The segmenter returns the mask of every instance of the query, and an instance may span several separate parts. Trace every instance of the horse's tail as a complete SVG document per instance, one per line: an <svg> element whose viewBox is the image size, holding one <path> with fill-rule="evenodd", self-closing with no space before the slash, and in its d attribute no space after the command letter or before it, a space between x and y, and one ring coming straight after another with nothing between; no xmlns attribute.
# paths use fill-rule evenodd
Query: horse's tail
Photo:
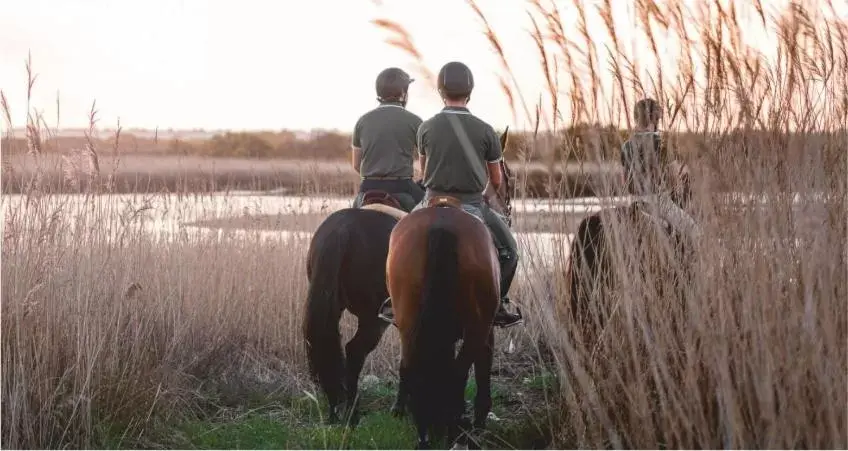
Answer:
<svg viewBox="0 0 848 451"><path fill-rule="evenodd" d="M303 326L310 375L314 378L330 397L342 396L344 388L342 380L344 360L338 324L344 305L341 299L340 280L345 248L349 234L346 228L342 226L323 236L323 241L315 241L310 255L312 267Z"/></svg>
<svg viewBox="0 0 848 451"><path fill-rule="evenodd" d="M569 268L570 302L571 315L578 328L582 330L585 343L589 343L595 332L604 326L606 319L604 313L605 307L595 301L598 291L603 288L608 281L609 268L603 267L609 263L606 249L607 239L604 222L601 215L597 213L586 217L580 223L571 248L571 256Z"/></svg>
<svg viewBox="0 0 848 451"><path fill-rule="evenodd" d="M419 314L413 334L408 364L410 407L414 415L431 425L447 418L451 408L448 404L452 398L451 393L460 387L454 387L456 379L454 345L459 324L456 309L459 274L458 256L457 249L458 239L455 233L449 230L440 214L429 229L423 288Z"/></svg>

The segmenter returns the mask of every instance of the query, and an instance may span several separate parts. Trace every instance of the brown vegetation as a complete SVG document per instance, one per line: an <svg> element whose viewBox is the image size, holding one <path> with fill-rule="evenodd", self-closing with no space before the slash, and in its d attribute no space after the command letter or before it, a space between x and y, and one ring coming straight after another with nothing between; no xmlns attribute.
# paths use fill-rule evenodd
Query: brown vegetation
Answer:
<svg viewBox="0 0 848 451"><path fill-rule="evenodd" d="M536 249L519 239L525 275L515 289L528 321L523 332L497 332L499 350L510 337L519 338L516 353L556 365L562 384L561 411L556 444L563 447L704 448L848 448L846 276L848 108L848 26L824 15L829 6L798 2L771 18L759 2L699 2L691 11L680 1L654 2L636 1L641 33L652 43L659 30L686 39L675 72L666 67L653 92L677 114L668 128L677 130L678 148L694 162L692 210L704 228L705 244L697 255L697 272L675 297L649 261L640 263L626 241L620 244L615 262L619 290L596 301L613 314L597 343L584 343L568 312L563 282L568 248L555 249L555 267L545 266ZM165 214L179 223L269 213L226 204L236 199L207 195L141 196L121 203L102 196L43 196L39 170L23 180L23 197L3 200L2 293L2 441L6 447L97 447L115 435L136 446L153 446L144 440L154 427L182 417L282 391L307 390L298 322L305 288L305 236L270 242L256 233L238 237L197 232L175 225L170 241L146 230ZM552 103L570 105L568 121L594 123L598 110L622 117L642 91L632 60L616 40L611 1L601 2L597 11L578 1L571 4L585 30L585 14L600 14L614 43L606 49L566 39L559 12L532 0L542 67L550 80ZM124 154L87 138L73 179L100 191L104 184L82 182L93 175L107 181ZM779 59L766 59L740 41L742 7L762 18L751 25L774 31ZM397 335L391 330L368 363L373 373L392 376L397 361ZM42 163L45 155L38 119L30 118L26 157ZM578 150L592 162L602 158L600 131L590 129ZM721 187L757 194L728 205L713 195ZM597 73L610 67L617 80L610 92L601 88ZM527 153L542 154L549 141L532 139ZM615 192L616 187L602 183L597 192ZM521 94L505 82L515 100Z"/></svg>

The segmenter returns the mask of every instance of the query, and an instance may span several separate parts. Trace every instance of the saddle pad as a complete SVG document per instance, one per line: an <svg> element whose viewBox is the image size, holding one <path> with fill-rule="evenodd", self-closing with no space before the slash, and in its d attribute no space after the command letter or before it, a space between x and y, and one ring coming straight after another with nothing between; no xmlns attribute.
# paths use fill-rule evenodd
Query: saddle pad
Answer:
<svg viewBox="0 0 848 451"><path fill-rule="evenodd" d="M461 201L457 198L450 196L435 196L428 199L427 207L450 207L454 208L461 209L462 205Z"/></svg>
<svg viewBox="0 0 848 451"><path fill-rule="evenodd" d="M380 190L369 190L364 193L362 203L363 206L373 204L383 204L398 209L402 209L402 207L397 199L387 192Z"/></svg>

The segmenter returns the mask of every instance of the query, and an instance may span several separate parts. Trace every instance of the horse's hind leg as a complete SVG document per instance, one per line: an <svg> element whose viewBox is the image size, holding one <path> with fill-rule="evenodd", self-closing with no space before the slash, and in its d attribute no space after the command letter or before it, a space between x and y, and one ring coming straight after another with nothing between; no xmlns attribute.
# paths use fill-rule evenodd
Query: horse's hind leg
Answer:
<svg viewBox="0 0 848 451"><path fill-rule="evenodd" d="M490 329L487 341L475 363L475 378L477 389L475 398L474 425L475 429L485 429L486 421L492 405L491 390L491 372L493 361L494 332Z"/></svg>
<svg viewBox="0 0 848 451"><path fill-rule="evenodd" d="M398 417L403 416L406 410L406 407L409 400L408 377L406 374L406 370L401 363L399 366L399 378L398 389L396 399L391 408L391 412L393 416Z"/></svg>
<svg viewBox="0 0 848 451"><path fill-rule="evenodd" d="M455 385L452 389L451 399L453 403L450 422L448 424L448 437L449 443L456 442L457 445L464 446L467 444L467 438L461 429L470 429L470 422L464 419L465 407L465 390L471 365L473 364L476 347L474 343L469 341L464 341L455 361Z"/></svg>
<svg viewBox="0 0 848 451"><path fill-rule="evenodd" d="M367 355L373 351L377 346L387 327L387 324L375 318L371 319L360 318L356 333L352 339L346 344L345 349L347 363L346 374L346 380L348 408L351 414L356 413L356 408L358 393L358 381Z"/></svg>

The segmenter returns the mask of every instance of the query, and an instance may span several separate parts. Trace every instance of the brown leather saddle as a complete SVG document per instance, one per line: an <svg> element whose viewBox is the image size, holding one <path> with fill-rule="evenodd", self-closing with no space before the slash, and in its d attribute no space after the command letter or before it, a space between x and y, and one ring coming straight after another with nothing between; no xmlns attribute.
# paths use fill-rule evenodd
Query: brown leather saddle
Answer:
<svg viewBox="0 0 848 451"><path fill-rule="evenodd" d="M382 190L368 190L363 194L362 206L373 204L380 204L389 206L401 210L403 210L398 200L393 196L387 192Z"/></svg>
<svg viewBox="0 0 848 451"><path fill-rule="evenodd" d="M442 195L438 195L432 197L428 200L427 207L449 207L454 208L461 209L462 205L460 199L450 196Z"/></svg>

